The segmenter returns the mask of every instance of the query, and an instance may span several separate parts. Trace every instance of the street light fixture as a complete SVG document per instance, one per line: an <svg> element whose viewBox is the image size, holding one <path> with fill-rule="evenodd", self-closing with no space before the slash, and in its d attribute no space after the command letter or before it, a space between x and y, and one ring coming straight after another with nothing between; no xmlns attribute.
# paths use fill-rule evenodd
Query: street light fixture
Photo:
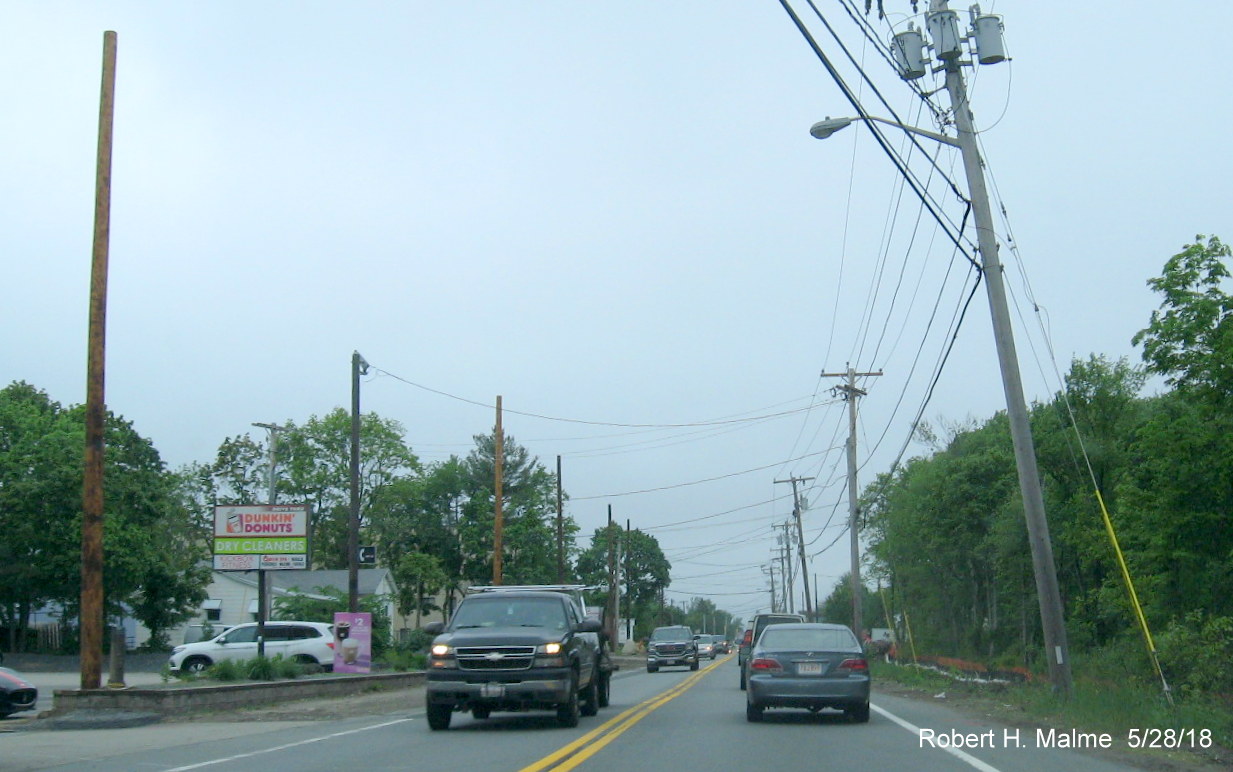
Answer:
<svg viewBox="0 0 1233 772"><path fill-rule="evenodd" d="M815 123L810 130L810 134L817 139L825 139L856 121L872 121L895 127L909 133L919 135L953 147L960 147L958 140L944 135L875 116L865 116L833 119L828 116L825 120Z"/></svg>

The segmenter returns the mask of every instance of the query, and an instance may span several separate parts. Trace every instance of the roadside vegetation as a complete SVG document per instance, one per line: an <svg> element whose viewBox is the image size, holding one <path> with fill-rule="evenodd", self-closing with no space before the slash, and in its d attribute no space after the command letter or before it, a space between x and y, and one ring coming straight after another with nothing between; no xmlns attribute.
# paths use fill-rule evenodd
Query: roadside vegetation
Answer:
<svg viewBox="0 0 1233 772"><path fill-rule="evenodd" d="M272 657L259 657L243 660L220 660L199 673L171 672L169 665L164 664L161 675L164 682L174 680L185 682L207 680L222 682L291 680L304 675L309 671L304 664L280 655ZM316 665L313 670L319 670Z"/></svg>
<svg viewBox="0 0 1233 772"><path fill-rule="evenodd" d="M1193 756L1212 762L1233 763L1233 699L1195 693L1176 695L1171 707L1158 686L1142 682L1118 667L1092 662L1076 663L1077 676L1070 700L1058 697L1046 680L1015 682L979 680L908 663L891 663L875 658L869 661L874 682L891 683L917 692L923 697L941 699L961 707L967 706L1012 726L1029 726L1111 734L1117 748L1125 749L1131 730L1157 729L1192 730L1198 740L1203 730L1210 730L1211 745L1174 751L1172 755ZM1160 755L1171 755L1161 751L1151 751Z"/></svg>
<svg viewBox="0 0 1233 772"><path fill-rule="evenodd" d="M1075 689L1069 701L1056 698L1047 684L1038 600L1006 414L917 429L930 454L905 460L867 486L861 499L870 589L863 599L865 626L892 628L900 662L929 655L963 660L1034 679L1014 687L945 685L913 670L887 666L882 676L950 693L960 690L992 691L1033 719L1120 732L1135 727L1211 728L1221 745L1233 745L1233 526L1233 301L1229 247L1215 237L1200 236L1165 262L1161 275L1146 282L1160 300L1132 341L1142 349L1142 365L1095 355L1073 359L1060 392L1030 408L1058 581L1064 603ZM852 621L846 577L821 607L828 621ZM1152 657L1108 530L1115 532L1155 650ZM1164 698L1166 681L1174 704Z"/></svg>

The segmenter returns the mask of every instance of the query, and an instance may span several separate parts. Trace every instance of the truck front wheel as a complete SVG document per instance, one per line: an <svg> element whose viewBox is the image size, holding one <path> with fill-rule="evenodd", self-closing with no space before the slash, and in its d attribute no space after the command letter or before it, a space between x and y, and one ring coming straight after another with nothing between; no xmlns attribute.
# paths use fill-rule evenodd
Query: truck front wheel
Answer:
<svg viewBox="0 0 1233 772"><path fill-rule="evenodd" d="M427 722L433 731L447 730L450 724L452 711L452 706L445 704L429 703L426 707Z"/></svg>
<svg viewBox="0 0 1233 772"><path fill-rule="evenodd" d="M558 706L557 711L558 724L565 728L574 728L579 724L580 710L579 697L577 685L578 675L574 674L570 681L568 701Z"/></svg>

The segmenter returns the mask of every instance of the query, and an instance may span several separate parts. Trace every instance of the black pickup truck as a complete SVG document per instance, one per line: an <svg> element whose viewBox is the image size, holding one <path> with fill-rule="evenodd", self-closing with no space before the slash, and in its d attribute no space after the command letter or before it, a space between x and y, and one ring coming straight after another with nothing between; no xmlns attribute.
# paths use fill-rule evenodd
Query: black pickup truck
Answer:
<svg viewBox="0 0 1233 772"><path fill-rule="evenodd" d="M492 711L555 710L560 726L575 727L581 716L592 716L608 704L610 676L614 666L600 639L601 622L585 612L579 585L552 586L508 586L475 588L461 601L448 625L436 622L424 628L436 636L430 649L426 679L427 721L432 730L448 729L453 711L468 711L477 719L487 719Z"/></svg>

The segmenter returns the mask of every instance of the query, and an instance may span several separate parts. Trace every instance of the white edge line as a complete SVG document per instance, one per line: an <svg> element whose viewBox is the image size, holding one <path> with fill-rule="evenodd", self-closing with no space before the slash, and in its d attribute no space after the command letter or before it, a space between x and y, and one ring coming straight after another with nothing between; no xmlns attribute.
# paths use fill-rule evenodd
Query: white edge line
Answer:
<svg viewBox="0 0 1233 772"><path fill-rule="evenodd" d="M331 734L242 754L168 769L163 772L183 772L209 766L279 751L312 743L390 726L414 720L413 718L404 718L355 729L337 732Z"/></svg>
<svg viewBox="0 0 1233 772"><path fill-rule="evenodd" d="M981 772L1000 772L998 769L956 748L937 748L953 755ZM918 738L922 735L920 728L876 705L870 704L871 709L909 731L915 734Z"/></svg>

